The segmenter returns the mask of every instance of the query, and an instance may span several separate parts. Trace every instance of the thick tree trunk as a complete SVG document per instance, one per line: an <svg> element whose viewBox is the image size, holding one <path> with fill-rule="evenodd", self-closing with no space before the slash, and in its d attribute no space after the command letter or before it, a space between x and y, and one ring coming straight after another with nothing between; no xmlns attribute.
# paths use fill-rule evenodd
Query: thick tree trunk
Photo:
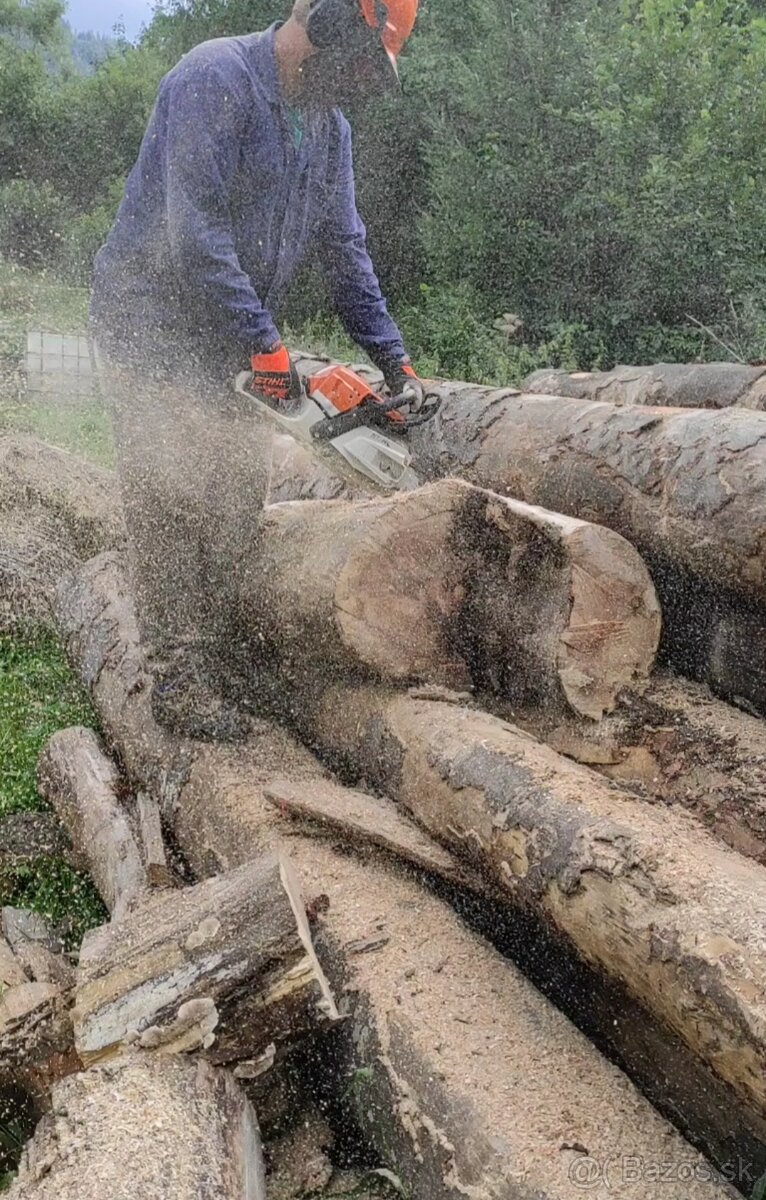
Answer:
<svg viewBox="0 0 766 1200"><path fill-rule="evenodd" d="M45 1117L24 1153L19 1176L8 1192L10 1200L155 1200L264 1200L266 1196L265 1172L257 1121L247 1098L231 1076L200 1060L137 1054L92 1069L55 1086L51 1113Z"/></svg>
<svg viewBox="0 0 766 1200"><path fill-rule="evenodd" d="M558 755L509 724L457 704L431 702L369 689L341 695L332 688L314 713L303 713L311 733L325 751L405 805L429 832L491 874L506 890L509 905L530 910L555 926L586 960L623 984L640 1003L680 1037L758 1112L766 1117L766 953L762 933L766 919L766 871L724 848L681 811L653 808Z"/></svg>
<svg viewBox="0 0 766 1200"><path fill-rule="evenodd" d="M104 927L87 936L81 953L74 1014L76 1046L85 1065L116 1055L129 1044L174 1053L203 1048L217 1065L259 1058L272 1043L278 1048L337 1019L337 1010L315 953L297 878L287 858L270 857L182 892L152 896L124 921Z"/></svg>
<svg viewBox="0 0 766 1200"><path fill-rule="evenodd" d="M267 651L272 669L290 678L296 691L315 690L330 677L366 675L392 681L420 681L461 688L480 678L502 695L558 709L567 704L573 711L596 719L614 708L622 688L648 678L659 641L660 613L647 570L633 548L610 531L504 499L456 481L446 481L399 498L358 503L279 505L264 514L258 560L250 564L240 597L247 632Z"/></svg>
<svg viewBox="0 0 766 1200"><path fill-rule="evenodd" d="M620 366L611 371L570 374L564 371L546 369L535 372L525 381L524 391L529 393L601 401L620 406L632 405L719 409L737 406L758 410L766 409L766 368L728 362L702 364L657 364L650 366Z"/></svg>
<svg viewBox="0 0 766 1200"><path fill-rule="evenodd" d="M467 929L447 906L373 854L362 862L298 830L265 795L289 782L293 787L322 788L326 809L328 780L315 759L281 731L260 722L247 747L187 749L187 772L174 797L175 836L197 875L237 869L263 849L288 849L318 910L324 911L320 944L334 984L347 996L348 1021L338 1027L340 1066L345 1091L368 1142L420 1200L442 1200L468 1192L476 1199L569 1200L585 1153L600 1162L619 1161L626 1153L650 1162L670 1159L698 1164L688 1185L690 1200L713 1200L732 1195L637 1093L512 966ZM113 561L107 570L89 567L67 586L62 614L63 630L93 686L93 694L140 786L155 776L156 731L134 717L143 676L130 602ZM731 1101L716 1112L740 1136L743 1116ZM624 1200L646 1200L644 1182L620 1182ZM87 613L104 614L104 623L76 624ZM592 1193L601 1200L612 1194L605 1178ZM348 794L342 790L338 805L348 807Z"/></svg>
<svg viewBox="0 0 766 1200"><path fill-rule="evenodd" d="M98 739L92 730L73 728L54 735L42 752L38 765L38 784L42 797L52 805L69 834L80 859L85 864L114 920L119 922L148 890L149 884L139 847L119 798L120 781L114 765L104 754Z"/></svg>
<svg viewBox="0 0 766 1200"><path fill-rule="evenodd" d="M621 784L633 788L650 802L684 806L733 849L766 865L766 727L763 721L733 708L714 697L707 688L659 671L644 694L624 693L619 709L600 723L570 719L550 721L538 711L498 706L498 714L521 726L560 753L594 769Z"/></svg>

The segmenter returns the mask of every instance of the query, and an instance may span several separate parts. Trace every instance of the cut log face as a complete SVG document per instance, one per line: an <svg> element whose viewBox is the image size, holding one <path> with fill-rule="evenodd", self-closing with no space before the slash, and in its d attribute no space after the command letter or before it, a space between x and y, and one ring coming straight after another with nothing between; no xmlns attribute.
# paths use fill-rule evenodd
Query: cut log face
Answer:
<svg viewBox="0 0 766 1200"><path fill-rule="evenodd" d="M357 504L290 504L267 509L262 528L263 555L249 567L241 598L247 631L274 657L273 666L299 691L325 685L328 677L365 675L393 681L425 681L449 687L465 687L477 678L517 702L536 700L544 706L565 707L595 719L614 708L619 691L649 677L661 633L659 607L647 570L631 546L610 531L504 499L454 480L395 499Z"/></svg>
<svg viewBox="0 0 766 1200"><path fill-rule="evenodd" d="M41 794L54 808L68 832L81 859L85 863L113 919L119 921L147 891L149 882L133 832L119 800L120 784L116 769L104 753L97 737L91 730L74 728L56 734L44 748L38 766L38 784Z"/></svg>
<svg viewBox="0 0 766 1200"><path fill-rule="evenodd" d="M766 955L762 933L766 920L766 871L723 848L681 812L655 809L618 790L502 721L458 706L384 695L371 689L344 696L328 693L310 729L329 755L340 755L363 776L404 804L429 832L479 866L483 865L506 890L511 904L534 910L570 940L582 957L621 982L644 1007L680 1037L758 1112L766 1115Z"/></svg>
<svg viewBox="0 0 766 1200"><path fill-rule="evenodd" d="M149 898L123 922L103 927L86 938L81 954L74 1017L76 1047L85 1065L116 1054L130 1044L172 1052L203 1048L217 1064L258 1057L273 1043L279 1046L337 1019L337 1010L314 951L297 880L286 858L271 857L191 889Z"/></svg>
<svg viewBox="0 0 766 1200"><path fill-rule="evenodd" d="M265 1172L257 1119L248 1101L229 1073L216 1070L203 1061L135 1054L92 1069L55 1086L51 1113L44 1118L23 1156L20 1173L7 1194L13 1200L133 1200L139 1197L169 1200L266 1200Z"/></svg>
<svg viewBox="0 0 766 1200"><path fill-rule="evenodd" d="M650 366L620 366L609 372L575 373L546 369L533 373L524 384L524 392L571 398L602 401L621 406L635 405L719 409L737 406L761 410L766 407L766 368L727 362L700 364L657 364Z"/></svg>

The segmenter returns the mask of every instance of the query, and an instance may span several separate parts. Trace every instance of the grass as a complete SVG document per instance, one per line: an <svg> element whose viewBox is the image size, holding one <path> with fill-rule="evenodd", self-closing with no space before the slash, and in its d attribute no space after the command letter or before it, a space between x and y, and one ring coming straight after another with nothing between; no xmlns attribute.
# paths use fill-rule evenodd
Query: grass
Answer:
<svg viewBox="0 0 766 1200"><path fill-rule="evenodd" d="M89 702L72 675L53 636L43 631L30 630L24 640L0 636L0 818L21 811L39 810L44 807L36 787L36 764L40 752L50 735L73 724L96 725L96 719ZM0 875L0 903L36 910L56 926L63 927L70 945L78 945L87 930L104 921L103 905L89 880L61 860L45 858L5 869Z"/></svg>
<svg viewBox="0 0 766 1200"><path fill-rule="evenodd" d="M114 451L111 433L103 405L97 400L83 402L27 400L24 391L23 362L27 332L33 328L55 333L81 334L87 329L88 289L67 286L48 276L35 274L0 259L0 431L29 433L102 466L114 466Z"/></svg>

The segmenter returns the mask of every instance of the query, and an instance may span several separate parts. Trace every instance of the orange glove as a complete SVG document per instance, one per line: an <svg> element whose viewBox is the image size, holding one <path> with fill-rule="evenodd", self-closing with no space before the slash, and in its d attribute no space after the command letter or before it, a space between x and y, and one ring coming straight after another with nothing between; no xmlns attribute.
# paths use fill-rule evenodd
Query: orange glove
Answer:
<svg viewBox="0 0 766 1200"><path fill-rule="evenodd" d="M249 385L249 389L261 396L278 404L284 404L291 400L299 400L303 392L303 386L299 375L287 349L281 342L264 353L254 354L251 358L252 379Z"/></svg>

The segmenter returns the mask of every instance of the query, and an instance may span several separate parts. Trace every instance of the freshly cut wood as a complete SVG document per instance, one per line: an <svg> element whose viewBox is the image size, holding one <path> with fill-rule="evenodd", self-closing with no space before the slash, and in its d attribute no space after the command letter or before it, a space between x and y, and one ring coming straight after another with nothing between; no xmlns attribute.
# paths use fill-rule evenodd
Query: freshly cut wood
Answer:
<svg viewBox="0 0 766 1200"><path fill-rule="evenodd" d="M287 504L266 509L261 528L261 554L248 567L239 597L246 631L271 655L270 665L299 690L315 689L331 677L365 674L393 681L419 681L461 687L479 679L513 700L536 699L542 706L562 707L596 719L614 708L620 691L649 677L661 633L659 607L647 570L633 548L611 531L550 513L450 480L398 498L363 502Z"/></svg>
<svg viewBox="0 0 766 1200"><path fill-rule="evenodd" d="M257 1121L249 1101L229 1073L217 1070L204 1061L136 1054L99 1066L61 1082L54 1088L51 1113L44 1117L23 1156L19 1174L8 1193L10 1200L130 1200L137 1197L168 1200L266 1200L265 1170Z"/></svg>
<svg viewBox="0 0 766 1200"><path fill-rule="evenodd" d="M737 406L759 410L766 408L766 367L726 362L714 363L671 364L663 363L647 366L618 366L613 371L569 374L565 371L546 369L535 372L525 381L524 390L529 393L602 401L618 405L636 405L718 409Z"/></svg>
<svg viewBox="0 0 766 1200"><path fill-rule="evenodd" d="M687 1187L690 1200L733 1195L625 1079L505 960L469 931L449 908L371 851L361 861L297 830L263 794L281 778L312 787L328 778L316 759L271 724L257 723L248 747L198 748L188 759L187 775L175 793L173 832L198 876L235 869L263 850L287 850L299 869L314 911L325 911L320 940L332 983L344 988L349 1017L338 1029L344 1084L365 1136L385 1162L393 1158L406 1187L422 1200L447 1200L468 1187L476 1200L485 1200L520 1189L546 1200L571 1200L573 1175L586 1149L598 1162L617 1161L627 1152L650 1162L672 1160L700 1163ZM143 678L132 604L116 562L83 569L62 594L62 632L91 680L97 707L118 735L122 760L132 762L137 786L155 775L156 732L135 720L136 681ZM684 1072L674 1075L673 1109L704 1106L713 1131L707 1141L724 1163L733 1137L752 1127L729 1091L723 1100L714 1083L683 1098ZM646 1200L644 1182L620 1181L623 1200ZM609 1186L605 1179L592 1194L608 1200Z"/></svg>
<svg viewBox="0 0 766 1200"><path fill-rule="evenodd" d="M0 1006L0 1082L11 1080L41 1103L47 1104L50 1088L54 1082L81 1069L81 1063L74 1049L74 1034L71 1018L72 993L63 991L50 984L27 983L6 991Z"/></svg>
<svg viewBox="0 0 766 1200"><path fill-rule="evenodd" d="M62 574L97 553L125 542L117 484L112 474L31 437L9 436L0 438L0 519L2 523L2 547L0 551L0 626L12 627L20 622L37 621L49 622L56 585Z"/></svg>
<svg viewBox="0 0 766 1200"><path fill-rule="evenodd" d="M120 780L112 761L105 755L98 738L92 731L82 728L73 728L54 735L43 749L38 765L38 784L42 797L52 805L69 834L114 920L120 921L148 890L149 882L133 832L119 797Z"/></svg>
<svg viewBox="0 0 766 1200"><path fill-rule="evenodd" d="M81 954L73 1018L77 1051L85 1065L113 1056L129 1045L171 1053L203 1048L214 1063L224 1064L258 1057L273 1043L277 1047L339 1019L335 1003L314 950L298 880L286 856L272 856L215 879L175 893L150 896L128 919L104 926L86 937Z"/></svg>
<svg viewBox="0 0 766 1200"><path fill-rule="evenodd" d="M560 753L594 769L621 784L634 788L651 801L684 806L733 849L766 865L766 728L763 721L721 702L707 688L663 671L655 673L644 695L626 692L617 711L599 723L574 719L550 720L538 711L507 707L502 715L543 740Z"/></svg>
<svg viewBox="0 0 766 1200"><path fill-rule="evenodd" d="M389 853L401 863L407 864L453 885L481 892L487 890L482 881L426 835L386 797L373 797L363 792L342 787L335 782L320 779L310 784L277 779L264 788L264 797L279 810L280 816L293 818L311 833L319 833L323 830L350 845L374 846Z"/></svg>
<svg viewBox="0 0 766 1200"><path fill-rule="evenodd" d="M509 905L532 911L555 926L583 958L624 985L643 1007L679 1037L757 1112L766 1115L766 870L720 845L683 812L650 807L497 718L463 707L362 688L350 693L330 689L315 713L303 712L312 737L324 750L408 808L424 828L477 866L485 868L506 889Z"/></svg>

